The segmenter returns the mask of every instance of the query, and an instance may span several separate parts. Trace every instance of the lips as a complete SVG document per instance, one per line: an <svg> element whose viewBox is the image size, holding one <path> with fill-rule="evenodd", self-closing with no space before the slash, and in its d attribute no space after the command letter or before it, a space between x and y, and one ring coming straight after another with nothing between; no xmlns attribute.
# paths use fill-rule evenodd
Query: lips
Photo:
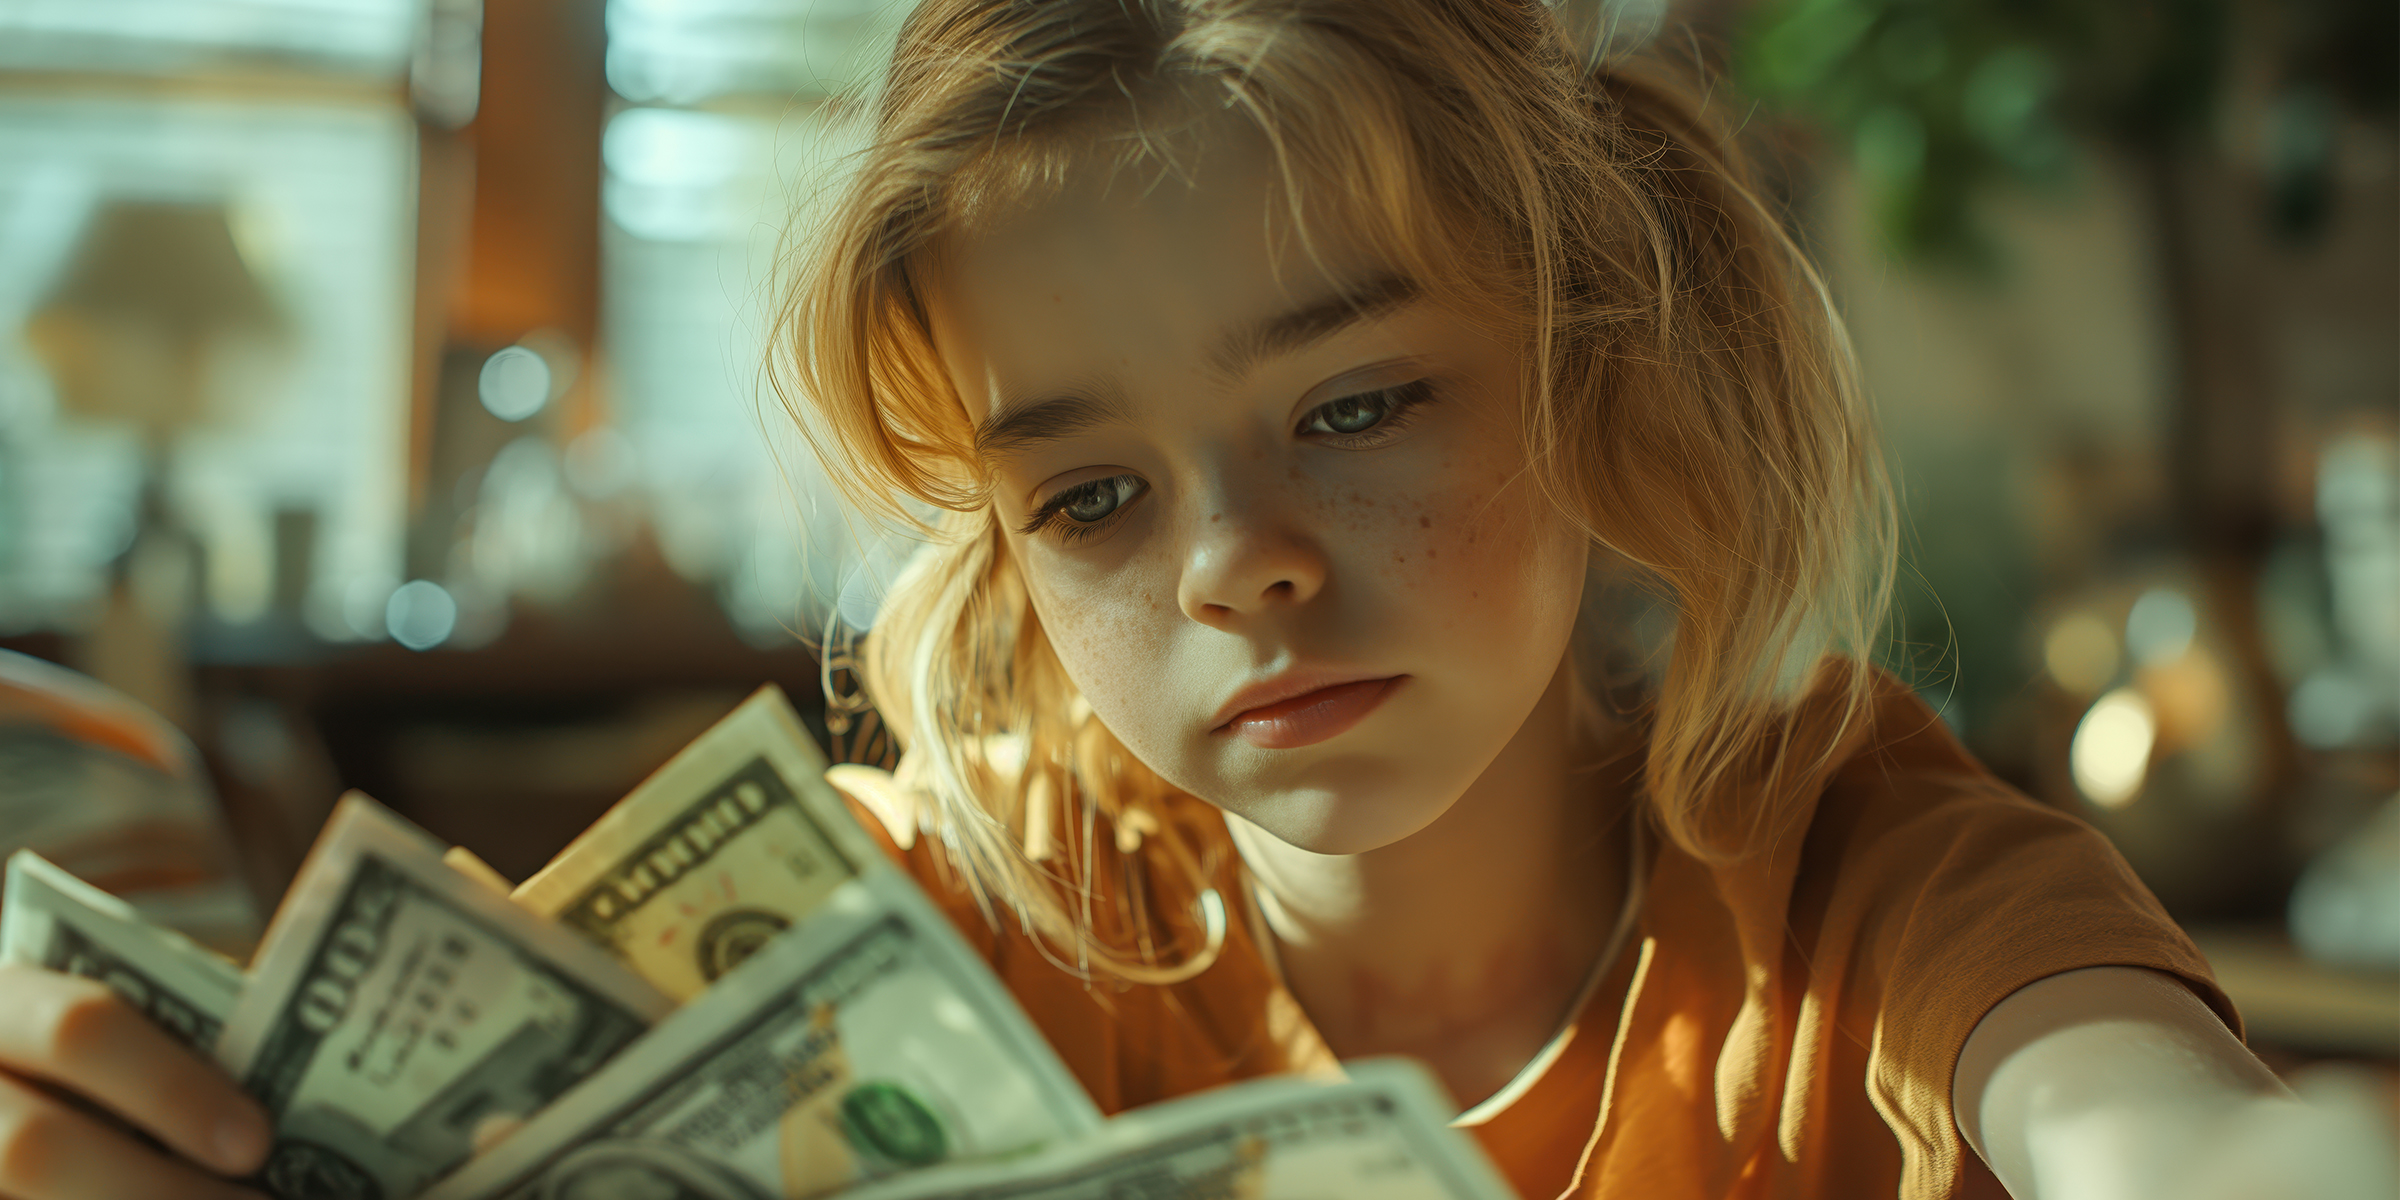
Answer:
<svg viewBox="0 0 2400 1200"><path fill-rule="evenodd" d="M1232 711L1211 730L1215 733L1229 733L1262 748L1288 749L1327 740L1352 727L1379 706L1406 676L1358 678L1317 677L1295 674L1271 680L1237 694L1220 712Z"/></svg>

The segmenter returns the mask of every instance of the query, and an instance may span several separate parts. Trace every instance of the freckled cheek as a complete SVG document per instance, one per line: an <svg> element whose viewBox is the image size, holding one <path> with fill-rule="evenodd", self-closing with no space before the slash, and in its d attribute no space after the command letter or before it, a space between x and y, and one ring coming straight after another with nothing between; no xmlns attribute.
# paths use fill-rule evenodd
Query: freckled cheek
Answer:
<svg viewBox="0 0 2400 1200"><path fill-rule="evenodd" d="M1437 516L1426 512L1430 524L1420 525L1412 518L1377 565L1394 595L1411 599L1411 607L1443 631L1488 625L1498 615L1494 603L1518 591L1503 582L1524 568L1505 551L1506 538L1492 537L1488 530L1470 526L1454 509Z"/></svg>
<svg viewBox="0 0 2400 1200"><path fill-rule="evenodd" d="M1472 473L1457 486L1403 499L1375 546L1373 568L1397 594L1418 600L1416 611L1437 631L1516 629L1547 611L1546 594L1575 586L1570 558L1580 554L1559 537L1553 520L1523 482L1507 486L1496 473Z"/></svg>
<svg viewBox="0 0 2400 1200"><path fill-rule="evenodd" d="M1154 582L1086 580L1046 573L1038 563L1024 564L1029 594L1061 663L1089 700L1104 713L1122 700L1156 694L1164 681L1152 677L1166 658L1165 618L1177 615L1173 595Z"/></svg>
<svg viewBox="0 0 2400 1200"><path fill-rule="evenodd" d="M1501 476L1478 473L1455 486L1413 497L1396 505L1379 566L1385 575L1417 592L1456 596L1457 600L1488 599L1496 593L1491 585L1526 574L1542 550L1537 509L1525 484L1506 485Z"/></svg>

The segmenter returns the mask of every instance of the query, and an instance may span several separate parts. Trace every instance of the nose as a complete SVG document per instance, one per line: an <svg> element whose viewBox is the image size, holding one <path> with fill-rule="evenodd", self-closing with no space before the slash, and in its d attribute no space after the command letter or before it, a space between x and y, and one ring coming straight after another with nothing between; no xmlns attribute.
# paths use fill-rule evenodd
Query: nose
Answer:
<svg viewBox="0 0 2400 1200"><path fill-rule="evenodd" d="M1270 514L1240 510L1229 504L1218 504L1200 519L1199 530L1187 549L1178 592L1179 605L1188 617L1202 624L1226 630L1244 621L1303 605L1324 588L1328 562L1321 546L1304 532L1273 520Z"/></svg>

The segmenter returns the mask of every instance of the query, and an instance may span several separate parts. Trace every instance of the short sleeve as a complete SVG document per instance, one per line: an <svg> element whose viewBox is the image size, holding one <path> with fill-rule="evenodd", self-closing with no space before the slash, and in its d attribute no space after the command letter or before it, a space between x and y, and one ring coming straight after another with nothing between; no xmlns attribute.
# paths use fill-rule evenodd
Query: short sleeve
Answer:
<svg viewBox="0 0 2400 1200"><path fill-rule="evenodd" d="M2215 981L2203 956L2103 835L2074 816L2023 797L1972 766L1960 752L1957 770L1912 771L1891 761L1862 784L1853 779L1829 791L1811 840L1828 825L1857 834L1841 873L1850 884L1872 890L1858 905L1861 945L1881 991L1868 1066L1869 1098L1902 1143L1904 1196L1952 1196L1973 1153L1957 1132L1951 1102L1952 1075L1966 1041L1986 1013L2018 989L2054 974L2094 966L2146 967L2180 978L2240 1037L2240 1017Z"/></svg>

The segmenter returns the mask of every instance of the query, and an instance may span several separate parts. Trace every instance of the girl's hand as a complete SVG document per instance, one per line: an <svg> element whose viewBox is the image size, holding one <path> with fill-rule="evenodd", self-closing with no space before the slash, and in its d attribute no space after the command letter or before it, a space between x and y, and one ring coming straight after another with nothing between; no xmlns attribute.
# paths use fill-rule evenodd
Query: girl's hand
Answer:
<svg viewBox="0 0 2400 1200"><path fill-rule="evenodd" d="M219 1175L247 1175L262 1165L272 1135L265 1114L220 1068L169 1037L101 983L12 963L0 966L0 1196L12 1200L79 1200L83 1198L257 1200L257 1193L238 1187ZM97 1112L111 1113L162 1142L170 1154L148 1147Z"/></svg>

